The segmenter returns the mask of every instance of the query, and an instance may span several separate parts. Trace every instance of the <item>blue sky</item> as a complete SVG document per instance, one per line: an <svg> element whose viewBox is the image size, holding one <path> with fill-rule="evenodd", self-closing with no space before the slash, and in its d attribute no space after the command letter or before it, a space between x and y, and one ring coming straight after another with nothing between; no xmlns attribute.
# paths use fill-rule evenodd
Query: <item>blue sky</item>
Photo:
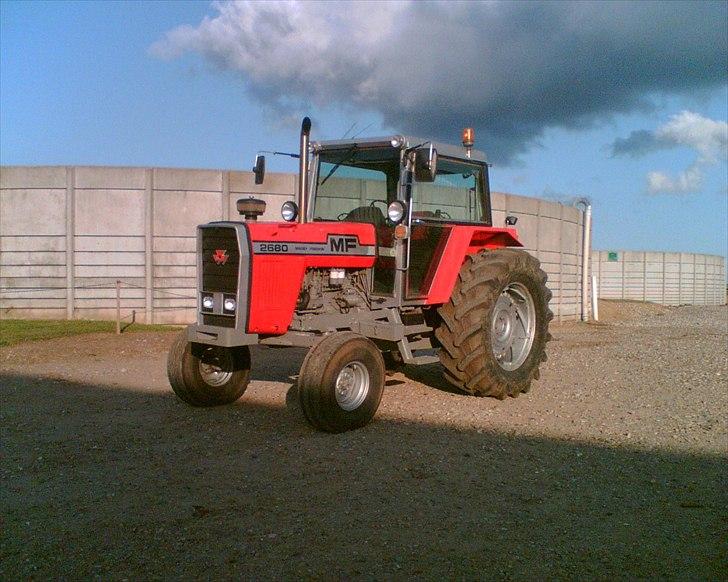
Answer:
<svg viewBox="0 0 728 582"><path fill-rule="evenodd" d="M313 117L315 139L340 138L352 125L365 136L404 131L457 143L462 125L475 125L477 146L494 160L491 176L493 190L564 200L587 195L594 203L594 247L604 249L645 249L728 254L728 171L722 127L728 117L728 58L723 37L725 2L691 12L681 5L679 24L659 4L609 5L552 3L427 4L415 14L409 4L306 4L301 6L243 3L221 9L204 2L0 2L0 162L4 165L85 164L250 169L256 150L296 150L297 123L303 113ZM553 20L578 24L573 34L545 39L543 34L514 35L515 25L527 32ZM455 33L467 38L463 23L480 22L497 44L465 38L463 46L448 47ZM654 27L647 41L601 46L605 38L639 38L637 27ZM269 171L296 171L295 160L270 158ZM624 62L599 63L599 55L614 49ZM416 61L403 68L399 42ZM543 64L531 65L543 53Z"/></svg>

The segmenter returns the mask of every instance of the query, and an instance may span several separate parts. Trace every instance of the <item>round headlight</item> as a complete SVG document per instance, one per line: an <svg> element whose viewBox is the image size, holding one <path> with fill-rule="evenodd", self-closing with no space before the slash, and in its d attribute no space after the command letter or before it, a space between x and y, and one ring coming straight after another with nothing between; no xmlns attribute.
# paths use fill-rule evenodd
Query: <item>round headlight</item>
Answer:
<svg viewBox="0 0 728 582"><path fill-rule="evenodd" d="M290 222L295 221L298 216L298 208L295 202L291 201L287 201L282 204L281 213L282 217L285 221Z"/></svg>
<svg viewBox="0 0 728 582"><path fill-rule="evenodd" d="M405 206L403 202L399 201L394 201L390 203L387 209L388 217L391 222L396 224L402 221L405 215Z"/></svg>
<svg viewBox="0 0 728 582"><path fill-rule="evenodd" d="M229 311L231 312L235 310L236 306L236 302L234 299L230 298L226 298L223 303L224 309L225 311Z"/></svg>
<svg viewBox="0 0 728 582"><path fill-rule="evenodd" d="M202 300L202 304L203 308L208 309L212 309L213 307L213 297L211 296L203 296Z"/></svg>

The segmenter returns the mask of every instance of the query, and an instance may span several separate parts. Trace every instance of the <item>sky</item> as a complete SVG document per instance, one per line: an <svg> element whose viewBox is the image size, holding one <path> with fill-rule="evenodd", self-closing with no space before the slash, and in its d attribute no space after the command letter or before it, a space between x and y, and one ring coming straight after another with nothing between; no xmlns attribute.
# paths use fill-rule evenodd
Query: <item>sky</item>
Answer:
<svg viewBox="0 0 728 582"><path fill-rule="evenodd" d="M234 169L249 170L258 150L296 151L301 117L311 116L313 140L404 133L458 144L462 127L475 127L477 148L485 151L492 163L492 190L563 201L586 197L592 201L594 217L593 248L677 251L728 255L728 2L295 2L20 2L0 0L0 163L4 165L122 165ZM296 172L296 160L269 156L268 171Z"/></svg>

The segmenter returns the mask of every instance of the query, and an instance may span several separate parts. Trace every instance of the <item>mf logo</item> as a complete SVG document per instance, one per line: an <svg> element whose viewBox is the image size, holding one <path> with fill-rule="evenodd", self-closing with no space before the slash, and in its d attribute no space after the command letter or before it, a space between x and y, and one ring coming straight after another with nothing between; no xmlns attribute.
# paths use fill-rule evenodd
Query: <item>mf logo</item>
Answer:
<svg viewBox="0 0 728 582"><path fill-rule="evenodd" d="M357 238L353 236L332 236L329 240L329 244L331 252L336 253L348 253L357 248L358 242Z"/></svg>
<svg viewBox="0 0 728 582"><path fill-rule="evenodd" d="M224 265L227 261L229 257L226 249L216 249L212 257L214 261L217 265Z"/></svg>

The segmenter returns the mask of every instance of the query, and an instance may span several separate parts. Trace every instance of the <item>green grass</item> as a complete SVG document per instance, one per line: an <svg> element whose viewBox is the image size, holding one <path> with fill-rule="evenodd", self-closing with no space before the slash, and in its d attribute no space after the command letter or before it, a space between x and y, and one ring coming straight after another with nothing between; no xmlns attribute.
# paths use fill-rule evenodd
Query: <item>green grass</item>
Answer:
<svg viewBox="0 0 728 582"><path fill-rule="evenodd" d="M28 341L34 341L82 334L103 332L108 333L115 333L115 322L111 321L79 320L7 320L0 320L0 346L7 346ZM169 325L145 325L136 323L125 328L122 324L123 333L142 331L172 331L180 327Z"/></svg>

